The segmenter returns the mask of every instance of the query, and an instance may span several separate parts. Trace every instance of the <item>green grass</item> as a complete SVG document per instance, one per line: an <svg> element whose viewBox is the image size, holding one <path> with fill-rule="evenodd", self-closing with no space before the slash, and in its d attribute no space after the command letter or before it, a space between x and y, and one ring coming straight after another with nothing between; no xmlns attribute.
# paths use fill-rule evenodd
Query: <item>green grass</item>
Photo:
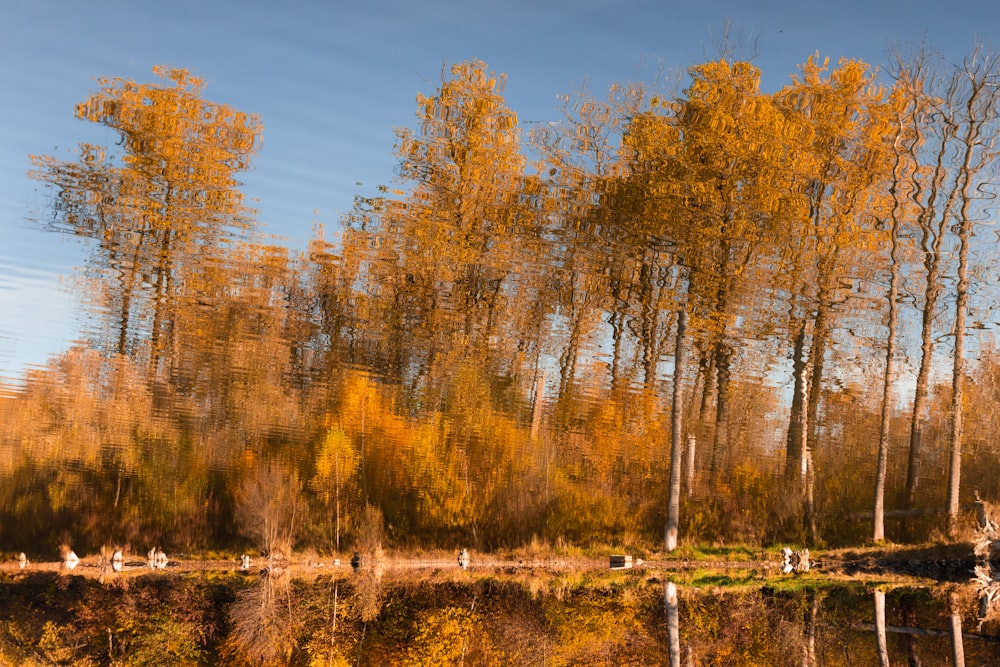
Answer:
<svg viewBox="0 0 1000 667"><path fill-rule="evenodd" d="M777 549L766 549L759 547L743 545L682 545L672 552L662 552L658 557L664 560L716 561L733 562L743 562L747 561L764 562L775 559L778 552Z"/></svg>

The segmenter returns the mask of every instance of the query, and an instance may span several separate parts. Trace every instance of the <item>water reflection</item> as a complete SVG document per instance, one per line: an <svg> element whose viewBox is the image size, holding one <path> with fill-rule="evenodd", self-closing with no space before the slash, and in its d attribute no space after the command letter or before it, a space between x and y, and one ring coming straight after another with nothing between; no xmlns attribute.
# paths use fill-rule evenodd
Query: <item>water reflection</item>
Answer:
<svg viewBox="0 0 1000 667"><path fill-rule="evenodd" d="M65 575L54 589L50 573L25 573L2 581L0 658L17 663L27 650L48 656L69 648L68 628L74 628L76 658L106 665L109 627L114 659L131 665L155 641L168 641L189 656L247 664L456 664L464 658L466 664L774 664L819 665L890 664L992 664L1000 659L1000 640L995 622L975 631L975 591L967 586L927 588L900 581L885 588L818 580L804 587L791 580L751 585L739 584L741 573L730 571L727 579L690 573L531 570L514 572L491 568L475 576L457 569L395 567L390 564L377 574L344 569L292 577L290 569L272 569L250 575L163 577L147 575L103 586L94 578ZM370 607L371 584L381 588L379 606ZM30 601L47 589L49 602L40 608ZM128 625L115 620L128 613ZM681 582L660 580L661 573Z"/></svg>
<svg viewBox="0 0 1000 667"><path fill-rule="evenodd" d="M673 582L667 582L664 587L664 594L667 622L669 651L670 663L671 667L680 667L681 651L679 625L679 618L677 588Z"/></svg>
<svg viewBox="0 0 1000 667"><path fill-rule="evenodd" d="M873 592L874 604L875 627L879 659L879 662L882 667L886 667L890 664L887 643L886 629L885 592L876 588Z"/></svg>
<svg viewBox="0 0 1000 667"><path fill-rule="evenodd" d="M365 622L375 619L381 612L384 600L384 589L383 578L386 562L382 542L384 532L382 512L371 505L366 505L361 521L361 528L357 541L357 549L352 556L351 565L355 574L352 580L359 617Z"/></svg>
<svg viewBox="0 0 1000 667"><path fill-rule="evenodd" d="M398 183L373 198L359 198L338 230L319 230L304 252L293 251L265 236L237 181L260 147L262 121L251 114L207 99L206 83L181 68L157 67L153 84L105 77L75 113L112 135L105 145L82 144L74 161L34 155L34 175L51 194L44 228L82 238L90 253L77 281L88 312L85 340L26 376L22 387L0 393L0 538L17 549L47 551L68 537L90 551L110 540L177 548L256 548L273 559L304 546L327 552L366 540L369 506L382 512L387 544L485 550L532 543L660 545L665 515L678 517L681 542L858 544L883 522L863 514L891 499L885 538L916 540L961 527L959 483L996 495L996 399L1000 394L1000 353L984 339L947 387L891 375L892 337L928 364L940 355L933 341L966 328L935 316L943 299L976 308L947 258L967 245L982 217L969 193L992 176L990 164L949 162L964 147L977 155L981 145L948 128L972 128L996 109L955 104L943 119L917 83L901 75L889 94L864 62L805 63L802 77L774 94L760 90L761 72L752 64L721 59L692 67L690 85L668 102L637 86L616 86L605 100L582 93L565 108L567 122L526 135L504 97L505 78L476 60L448 67L435 91L418 97L416 126L397 130ZM897 304L882 283L898 284L901 273L925 297ZM912 407L889 402L892 387L917 382ZM889 330L899 304L924 329ZM929 173L949 192L930 195L923 179ZM684 456L664 457L672 440Z"/></svg>
<svg viewBox="0 0 1000 667"><path fill-rule="evenodd" d="M234 601L230 607L228 617L232 630L224 648L224 652L231 652L249 664L271 664L276 661L280 664L288 662L296 646L302 627L302 617L300 595L294 589L288 570L271 568L262 572L255 584L236 593Z"/></svg>

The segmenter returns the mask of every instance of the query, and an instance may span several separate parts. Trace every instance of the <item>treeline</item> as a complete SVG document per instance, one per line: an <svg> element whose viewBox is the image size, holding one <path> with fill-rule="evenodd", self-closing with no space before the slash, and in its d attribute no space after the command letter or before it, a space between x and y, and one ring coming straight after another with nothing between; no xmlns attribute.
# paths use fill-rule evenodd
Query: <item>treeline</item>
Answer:
<svg viewBox="0 0 1000 667"><path fill-rule="evenodd" d="M503 98L504 80L478 61L452 66L432 96L418 96L416 127L397 130L397 183L375 198L359 198L336 236L317 235L302 254L265 240L235 180L260 146L260 119L202 99L203 82L183 70L158 68L159 84L108 78L75 112L118 133L117 152L85 144L73 163L36 155L34 173L52 192L51 229L84 237L90 254L78 281L90 308L89 345L72 349L25 379L2 403L3 543L49 543L70 536L95 545L110 539L205 546L276 537L338 550L370 505L383 511L389 538L398 544L512 546L539 536L550 541L658 544L667 528L691 541L854 541L884 538L883 507L947 507L950 522L890 523L890 538L921 537L931 528L955 530L962 500L998 494L995 463L1000 359L988 331L995 241L989 234L1000 62L978 49L956 68L944 67L926 53L896 59L879 73L863 62L808 60L788 86L763 93L755 65L721 59L692 67L685 90L669 95L642 84L615 85L604 98L581 91L568 99L562 120L525 131ZM845 516L875 508L875 524Z"/></svg>

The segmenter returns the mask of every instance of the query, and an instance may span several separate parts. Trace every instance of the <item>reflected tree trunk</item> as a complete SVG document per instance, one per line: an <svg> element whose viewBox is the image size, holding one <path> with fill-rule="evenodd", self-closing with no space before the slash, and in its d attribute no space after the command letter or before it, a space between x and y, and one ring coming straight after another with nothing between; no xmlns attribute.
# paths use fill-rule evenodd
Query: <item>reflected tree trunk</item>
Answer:
<svg viewBox="0 0 1000 667"><path fill-rule="evenodd" d="M807 618L807 630L805 640L803 647L802 667L817 667L816 648L816 634L818 617L820 600L820 594L815 590L810 590L811 601L809 614Z"/></svg>
<svg viewBox="0 0 1000 667"><path fill-rule="evenodd" d="M880 542L885 539L884 518L884 502L890 434L891 404L891 397L896 371L896 333L898 321L898 298L900 275L900 263L898 238L899 232L899 203L895 196L895 188L893 188L894 200L890 233L890 284L887 295L888 308L887 325L887 335L880 420L880 427L876 474L873 525L873 541ZM899 160L894 171L898 174Z"/></svg>
<svg viewBox="0 0 1000 667"><path fill-rule="evenodd" d="M955 667L965 667L964 646L962 632L962 621L957 597L953 594L949 598L950 616L950 631L952 647L952 659Z"/></svg>
<svg viewBox="0 0 1000 667"><path fill-rule="evenodd" d="M809 545L814 544L817 538L817 530L815 518L813 451L817 444L819 432L819 406L822 389L825 355L829 333L827 318L828 299L821 296L817 316L815 322L809 356L810 369L808 391L806 402L806 421L804 428L807 435L802 452L803 504L804 508L803 525Z"/></svg>
<svg viewBox="0 0 1000 667"><path fill-rule="evenodd" d="M667 582L665 586L665 602L667 618L668 636L668 644L670 663L671 667L680 667L681 659L681 654L679 630L679 611L676 585L672 582Z"/></svg>
<svg viewBox="0 0 1000 667"><path fill-rule="evenodd" d="M656 305L657 296L654 284L655 276L655 263L656 259L655 254L652 260L643 261L640 271L641 325L644 385L648 388L653 388L656 377L656 366L660 355L657 345L657 327L660 312Z"/></svg>
<svg viewBox="0 0 1000 667"><path fill-rule="evenodd" d="M686 495L690 498L693 494L695 479L695 468L697 441L697 437L695 433L689 432L687 436L687 450L686 473Z"/></svg>
<svg viewBox="0 0 1000 667"><path fill-rule="evenodd" d="M730 364L733 350L723 341L719 341L716 346L714 357L716 373L716 414L710 470L712 480L719 480L725 467L724 459L728 455L729 443L729 434L728 430L730 414L729 394L731 373Z"/></svg>
<svg viewBox="0 0 1000 667"><path fill-rule="evenodd" d="M687 361L686 336L688 317L686 310L682 310L678 313L674 369L671 422L671 439L670 472L668 511L665 540L665 547L668 552L676 549L678 540L679 510L683 445L683 379Z"/></svg>
<svg viewBox="0 0 1000 667"><path fill-rule="evenodd" d="M952 383L950 450L950 458L948 484L948 532L951 539L957 537L962 455L962 441L964 434L964 352L966 317L968 302L969 283L968 274L968 256L971 231L969 221L963 217L960 227L960 241L956 311L953 331L955 336ZM964 203L963 209L968 205Z"/></svg>
<svg viewBox="0 0 1000 667"><path fill-rule="evenodd" d="M911 416L911 424L905 493L905 505L908 510L915 507L921 460L923 431L927 415L929 388L934 346L933 320L941 289L940 278L941 245L944 237L946 214L942 214L940 221L935 227L932 220L937 193L936 185L942 177L944 157L947 150L947 141L942 141L937 158L937 163L926 205L926 212L917 217L921 230L921 248L923 252L925 273L924 303L921 315L921 341L920 362L915 385ZM946 209L951 208L948 202Z"/></svg>
<svg viewBox="0 0 1000 667"><path fill-rule="evenodd" d="M560 377L559 398L567 397L576 373L576 367L580 344L583 333L583 320L587 298L577 296L578 289L576 276L573 276L569 300L571 308L571 318L570 333L567 343L560 360Z"/></svg>
<svg viewBox="0 0 1000 667"><path fill-rule="evenodd" d="M948 124L931 122L933 112L931 95L924 87L932 78L928 53L921 50L910 63L897 56L893 76L899 90L907 96L908 110L904 119L909 135L905 145L910 170L905 179L910 188L909 199L918 206L915 221L920 231L919 247L924 268L920 339L920 358L910 416L910 431L904 499L905 508L912 509L916 503L916 491L919 481L923 434L927 416L929 385L934 346L933 322L938 298L941 290L940 277L941 247L945 235L947 214L954 196L945 197L943 186L947 172L946 162L953 130ZM923 152L932 136L935 143L928 153ZM930 156L932 165L925 165L924 155ZM941 216L937 217L938 207L943 204ZM934 137L935 127L943 130ZM921 178L921 170L925 170L926 178ZM908 521L903 524L909 533Z"/></svg>
<svg viewBox="0 0 1000 667"><path fill-rule="evenodd" d="M888 667L890 664L887 645L886 620L885 611L885 592L877 589L874 592L874 605L875 625L879 658L881 667Z"/></svg>
<svg viewBox="0 0 1000 667"><path fill-rule="evenodd" d="M805 325L800 321L794 342L793 353L793 391L787 439L785 477L787 483L800 489L804 489L807 462L805 456L807 441L805 404L807 381L807 362L805 354Z"/></svg>
<svg viewBox="0 0 1000 667"><path fill-rule="evenodd" d="M623 352L625 321L625 311L617 305L621 300L616 286L613 293L617 309L608 316L608 323L612 331L612 362L610 366L610 385L613 394L617 395L621 390L627 378L623 370Z"/></svg>
<svg viewBox="0 0 1000 667"><path fill-rule="evenodd" d="M532 442L537 442L541 423L544 406L545 374L544 370L538 372L538 375L535 382L534 395L534 402L532 412L531 430L530 434Z"/></svg>
<svg viewBox="0 0 1000 667"><path fill-rule="evenodd" d="M144 245L145 229L138 231L139 239L135 246L131 262L119 268L120 276L121 305L119 319L119 335L117 349L117 353L121 355L128 355L129 349L129 336L131 329L131 319L132 301L136 279L136 274L139 269L140 252Z"/></svg>
<svg viewBox="0 0 1000 667"><path fill-rule="evenodd" d="M714 360L711 354L707 350L702 350L699 363L700 371L702 378L702 386L700 396L698 420L707 433L709 429L709 417L714 393L715 381L715 369Z"/></svg>
<svg viewBox="0 0 1000 667"><path fill-rule="evenodd" d="M956 73L948 101L956 109L960 109L962 130L959 143L962 153L962 163L956 174L955 186L958 191L957 234L959 244L958 257L955 317L952 331L955 337L952 377L950 460L948 487L948 533L954 539L957 533L962 455L962 440L964 436L964 350L970 287L969 274L969 253L973 231L973 201L983 196L979 191L983 184L977 177L994 161L997 130L994 126L1000 101L1000 91L996 82L1000 72L1000 57L988 53L978 45Z"/></svg>

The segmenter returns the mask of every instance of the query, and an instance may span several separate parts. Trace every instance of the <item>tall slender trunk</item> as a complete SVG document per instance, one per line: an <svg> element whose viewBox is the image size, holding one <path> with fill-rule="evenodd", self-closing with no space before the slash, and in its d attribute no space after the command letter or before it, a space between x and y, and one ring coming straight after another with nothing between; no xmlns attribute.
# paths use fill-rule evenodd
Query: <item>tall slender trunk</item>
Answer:
<svg viewBox="0 0 1000 667"><path fill-rule="evenodd" d="M963 161L956 178L960 205L957 214L959 245L956 294L956 307L953 333L955 338L952 379L950 458L948 489L948 531L952 539L956 537L958 517L962 455L962 441L964 434L964 343L969 294L969 251L973 225L970 209L973 201L974 176L991 161L993 136L984 137L985 123L994 121L1000 96L995 81L1000 65L1000 60L991 56L982 62L966 60L964 71L959 73L970 87L965 103L964 133L962 137Z"/></svg>
<svg viewBox="0 0 1000 667"><path fill-rule="evenodd" d="M873 593L874 601L874 612L878 654L881 667L888 667L890 664L887 643L885 600L885 592L876 588Z"/></svg>
<svg viewBox="0 0 1000 667"><path fill-rule="evenodd" d="M680 667L681 654L679 630L679 609L677 592L675 582L667 582L664 589L668 631L668 643L669 659L671 667Z"/></svg>
<svg viewBox="0 0 1000 667"><path fill-rule="evenodd" d="M173 268L170 261L171 249L171 230L167 228L163 232L154 293L154 316L151 330L149 367L151 378L155 378L159 369L162 353L164 332L167 325L167 312L169 308L169 293L170 287L169 274Z"/></svg>
<svg viewBox="0 0 1000 667"><path fill-rule="evenodd" d="M576 366L582 332L582 322L585 309L582 304L577 304L577 294L576 278L574 275L570 300L572 307L571 319L572 318L569 340L560 360L560 381L559 394L560 398L565 397L568 393L576 373Z"/></svg>
<svg viewBox="0 0 1000 667"><path fill-rule="evenodd" d="M807 360L805 352L805 322L799 322L793 345L793 392L789 420L786 449L785 482L800 489L806 472L802 464L806 461L803 457L807 444L807 438L805 404L807 381Z"/></svg>
<svg viewBox="0 0 1000 667"><path fill-rule="evenodd" d="M734 214L733 208L727 208L723 216L720 231L720 251L721 261L719 266L718 286L716 290L714 308L720 322L720 329L715 333L714 341L709 353L712 355L716 373L716 414L710 468L711 479L716 482L726 468L725 459L730 455L729 434L730 406L729 399L731 374L730 369L733 352L732 347L726 343L728 305L731 300L734 280L733 271L746 263L749 259L749 250L745 250L741 261L737 261L732 255L734 250L730 233L730 228Z"/></svg>
<svg viewBox="0 0 1000 667"><path fill-rule="evenodd" d="M617 396L623 387L626 377L623 371L623 352L625 321L625 309L616 305L615 311L610 314L608 321L612 331L612 362L610 368L610 383L612 394Z"/></svg>
<svg viewBox="0 0 1000 667"><path fill-rule="evenodd" d="M715 368L714 359L711 350L706 350L702 349L699 364L703 379L699 403L698 422L706 433L710 430L709 416L711 412L712 402L714 394L715 382Z"/></svg>
<svg viewBox="0 0 1000 667"><path fill-rule="evenodd" d="M886 350L882 397L879 440L876 471L873 528L873 541L878 542L885 540L884 519L884 501L890 432L891 404L891 394L896 372L896 344L898 320L898 298L900 275L900 265L898 237L899 229L899 202L895 198L897 189L893 186L894 203L891 216L890 241L890 284L887 295L888 309Z"/></svg>
<svg viewBox="0 0 1000 667"><path fill-rule="evenodd" d="M539 370L536 378L534 392L534 398L532 412L531 429L530 433L532 442L536 442L538 438L544 406L545 370Z"/></svg>
<svg viewBox="0 0 1000 667"><path fill-rule="evenodd" d="M135 282L141 251L144 245L145 237L145 229L139 233L139 241L135 243L135 248L130 266L122 267L121 286L122 291L119 321L119 337L117 347L117 353L124 356L128 354L128 336L131 325L131 318L132 298L135 288Z"/></svg>
<svg viewBox="0 0 1000 667"><path fill-rule="evenodd" d="M911 417L911 424L905 493L905 504L908 509L914 507L916 502L916 492L919 480L924 423L927 411L930 374L932 363L934 345L932 328L933 320L933 313L939 291L937 268L937 260L935 260L933 273L928 270L921 329L921 358L915 386Z"/></svg>
<svg viewBox="0 0 1000 667"><path fill-rule="evenodd" d="M820 596L817 590L811 589L808 593L810 600L810 608L806 620L806 633L805 640L803 644L802 667L817 667L816 646L817 629L820 601Z"/></svg>
<svg viewBox="0 0 1000 667"><path fill-rule="evenodd" d="M964 433L964 347L969 285L968 270L968 256L971 232L971 222L967 217L968 200L963 202L959 231L960 247L959 251L958 280L956 291L956 309L954 325L954 333L955 339L952 378L950 460L948 486L948 531L951 538L956 536L959 507L959 499L962 457L962 440Z"/></svg>
<svg viewBox="0 0 1000 667"><path fill-rule="evenodd" d="M697 441L696 433L690 432L687 435L687 450L686 473L686 480L685 487L687 496L691 497L693 493L695 478L695 468Z"/></svg>
<svg viewBox="0 0 1000 667"><path fill-rule="evenodd" d="M821 297L814 326L809 356L810 369L808 391L806 399L806 422L804 426L806 436L802 449L801 465L803 485L803 525L810 545L818 538L815 514L815 473L813 463L814 450L819 436L819 406L822 388L825 354L829 333L827 318L828 300Z"/></svg>
<svg viewBox="0 0 1000 667"><path fill-rule="evenodd" d="M672 400L670 473L668 511L665 539L665 547L668 552L676 549L678 540L679 511L683 441L683 377L685 372L687 352L686 333L688 317L686 310L682 309L678 314L674 369Z"/></svg>
<svg viewBox="0 0 1000 667"><path fill-rule="evenodd" d="M687 434L688 447L686 454L686 496L691 497L694 491L696 469L697 449L699 434L703 432L701 421L702 417L701 410L706 390L705 384L710 380L707 376L708 365L704 354L699 354L698 370L691 390L686 412Z"/></svg>
<svg viewBox="0 0 1000 667"><path fill-rule="evenodd" d="M950 621L949 625L952 647L952 662L955 667L965 667L964 645L962 631L962 622L960 608L961 605L955 593L949 595Z"/></svg>
<svg viewBox="0 0 1000 667"><path fill-rule="evenodd" d="M947 136L942 139L936 159L936 164L926 201L918 221L921 231L921 248L923 252L925 272L924 301L921 317L921 343L920 362L914 390L905 492L905 508L914 508L916 501L916 491L919 481L923 441L923 431L926 418L934 345L933 327L934 315L941 290L940 277L941 248L946 229L946 223L954 198L954 189L947 199L936 229L933 223L935 206L939 191L938 184L944 173L944 163L948 146ZM919 188L919 179L913 179Z"/></svg>
<svg viewBox="0 0 1000 667"><path fill-rule="evenodd" d="M644 383L647 388L652 388L655 381L657 362L660 356L657 344L658 338L656 334L659 315L659 310L655 301L657 296L654 283L655 277L655 255L652 262L644 261L640 272L641 288L641 323L643 366Z"/></svg>
<svg viewBox="0 0 1000 667"><path fill-rule="evenodd" d="M805 413L801 450L801 481L802 485L803 527L808 544L813 544L818 539L815 511L815 473L813 464L814 450L817 446L819 434L819 410L825 366L825 357L830 334L829 320L833 306L835 272L839 264L841 246L838 237L844 231L839 217L830 239L832 246L825 252L820 254L817 264L817 284L815 315L813 319L811 341L807 362L808 371L802 370L804 376L809 376L804 395ZM810 215L818 237L823 226L822 205L823 189L819 188L812 203Z"/></svg>
<svg viewBox="0 0 1000 667"><path fill-rule="evenodd" d="M810 368L808 390L806 400L806 431L808 435L808 447L814 447L819 434L819 410L825 366L825 356L830 333L828 323L828 311L830 306L826 297L822 295L815 320L808 362Z"/></svg>
<svg viewBox="0 0 1000 667"><path fill-rule="evenodd" d="M723 341L718 341L714 354L717 385L716 392L716 415L710 469L710 473L713 480L718 480L725 466L724 459L729 453L729 434L728 430L730 411L729 399L730 379L730 363L732 351Z"/></svg>

